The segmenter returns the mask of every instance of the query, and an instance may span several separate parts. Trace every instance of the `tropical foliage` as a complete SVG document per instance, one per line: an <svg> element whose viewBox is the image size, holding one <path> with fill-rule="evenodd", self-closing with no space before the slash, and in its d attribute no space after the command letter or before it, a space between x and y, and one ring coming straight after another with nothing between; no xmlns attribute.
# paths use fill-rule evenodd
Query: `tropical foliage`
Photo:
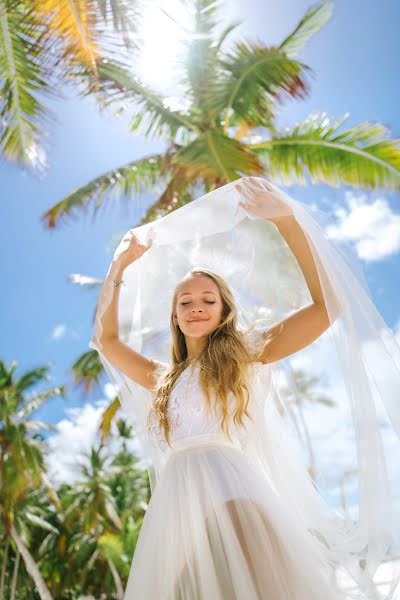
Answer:
<svg viewBox="0 0 400 600"><path fill-rule="evenodd" d="M110 35L113 30L117 35L119 44L124 43L126 49L134 49L133 36L136 31L136 5L128 0L0 0L0 150L5 157L25 166L41 167L45 162L44 138L51 120L51 113L45 100L61 93L61 87L72 81L80 85L82 78L90 77L93 87L98 76L97 65L102 63L115 47L115 36Z"/></svg>
<svg viewBox="0 0 400 600"><path fill-rule="evenodd" d="M58 428L30 417L48 398L65 397L65 387L50 388L44 392L27 393L33 386L40 385L49 378L47 367L29 371L18 378L14 378L15 362L9 368L0 360L0 560L1 564L0 585L0 598L15 599L76 599L82 594L91 594L96 598L122 598L135 546L150 495L148 475L140 460L128 447L133 437L132 427L121 419L117 421L114 436L109 432L107 446L99 435L97 444L81 457L75 457L77 465L76 481L70 484L62 483L56 488L51 484L47 475L46 455L48 451L45 433Z"/></svg>

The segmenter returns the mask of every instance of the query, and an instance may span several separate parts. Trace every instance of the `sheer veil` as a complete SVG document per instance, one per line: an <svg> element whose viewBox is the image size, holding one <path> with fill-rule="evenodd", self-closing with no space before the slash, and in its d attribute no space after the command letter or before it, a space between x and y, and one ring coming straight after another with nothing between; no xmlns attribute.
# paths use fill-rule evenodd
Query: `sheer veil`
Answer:
<svg viewBox="0 0 400 600"><path fill-rule="evenodd" d="M334 407L308 407L312 422L308 442L315 445L322 466L319 472L309 472L292 430L290 415L301 391L290 359L267 365L258 364L253 391L258 413L246 451L261 467L276 491L313 534L329 562L356 582L349 598L381 598L374 584L376 570L390 553L398 553L400 525L398 480L392 466L400 446L400 348L393 333L385 323L371 300L360 266L350 250L336 243L326 234L332 221L331 216L294 199L277 186L264 178L257 178L259 183L273 189L290 207L308 239L318 270L331 325L319 340L295 355L296 361L311 365L315 372L320 372ZM275 226L269 221L250 215L238 205L241 197L235 186L239 180L221 187L153 222L130 230L143 242L154 239L151 249L125 270L119 301L119 338L138 352L162 362L169 362L169 322L172 294L176 284L192 267L205 267L224 277L234 293L240 316L239 326L245 330L262 318L264 329L311 301L302 273L294 256ZM122 405L134 425L143 455L147 458L152 492L156 488L164 463L163 452L147 437L146 420L151 401L151 393L127 377L105 358L101 345L102 317L112 295L112 283L105 281L98 305L91 347L97 350L110 380L116 384ZM393 575L386 598L393 598L398 575ZM336 416L340 415L336 432L329 431L328 425ZM126 248L127 242L121 242L113 258ZM391 436L391 446L387 449L386 436ZM241 178L241 184L249 185L248 178ZM344 471L347 485L341 485Z"/></svg>

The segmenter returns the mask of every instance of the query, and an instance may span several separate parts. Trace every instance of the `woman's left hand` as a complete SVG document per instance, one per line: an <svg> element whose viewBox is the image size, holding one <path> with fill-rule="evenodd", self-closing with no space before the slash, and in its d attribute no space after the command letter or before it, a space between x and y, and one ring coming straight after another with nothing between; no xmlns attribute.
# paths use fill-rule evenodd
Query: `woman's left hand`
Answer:
<svg viewBox="0 0 400 600"><path fill-rule="evenodd" d="M281 222L289 217L293 217L293 211L283 199L281 195L273 189L273 187L264 179L256 177L246 177L234 186L239 193L245 197L245 201L239 202L239 206L252 213L260 217L271 221L275 223Z"/></svg>

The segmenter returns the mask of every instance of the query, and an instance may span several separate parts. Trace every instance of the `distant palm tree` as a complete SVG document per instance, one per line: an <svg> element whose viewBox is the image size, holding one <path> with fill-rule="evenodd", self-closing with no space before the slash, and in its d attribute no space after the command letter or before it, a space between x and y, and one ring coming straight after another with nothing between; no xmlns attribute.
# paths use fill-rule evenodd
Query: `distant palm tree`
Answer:
<svg viewBox="0 0 400 600"><path fill-rule="evenodd" d="M150 497L150 487L147 470L141 463L141 458L135 455L128 447L127 442L133 438L133 431L132 426L122 419L118 419L116 423L117 432L117 438L121 443L120 449L114 457L111 464L113 468L109 480L109 485L116 502L116 509L124 526L117 536L110 533L102 535L101 542L102 552L115 567L126 582L129 572L132 558Z"/></svg>
<svg viewBox="0 0 400 600"><path fill-rule="evenodd" d="M10 368L0 359L0 517L7 548L4 554L5 563L1 579L2 586L4 586L7 560L10 540L15 546L17 555L22 557L27 571L32 578L42 600L50 600L51 596L43 577L29 549L29 531L28 524L33 522L37 525L46 526L45 521L40 519L40 515L31 510L26 510L26 504L32 492L45 482L43 475L45 470L43 457L44 447L38 435L30 432L37 430L52 429L52 426L30 418L30 414L37 409L48 399L65 395L63 386L27 395L28 390L48 379L48 367L41 367L28 371L18 378L13 378L17 363L13 362ZM4 590L0 588L0 598Z"/></svg>
<svg viewBox="0 0 400 600"><path fill-rule="evenodd" d="M146 469L140 464L141 460L128 450L126 442L132 438L132 428L121 419L117 423L118 434L109 442L121 444L119 450L110 457L110 450L105 447L105 440L101 441L99 446L93 446L78 465L77 478L73 485L63 485L59 490L61 505L57 518L60 523L42 540L41 547L46 563L50 564L53 572L59 575L57 592L61 593L63 589L73 589L91 593L98 597L101 592L107 592L122 599L124 586L129 572L130 564L150 495L149 483Z"/></svg>
<svg viewBox="0 0 400 600"><path fill-rule="evenodd" d="M281 176L286 183L304 183L307 172L313 181L338 186L343 183L356 187L400 189L400 140L390 138L384 125L367 122L339 131L348 114L332 123L325 113L312 115L291 129L278 130L275 121L279 102L287 98L304 98L308 92L306 77L309 67L295 58L307 42L331 18L332 2L324 2L309 9L293 31L277 46L245 41L236 42L225 50L225 41L238 24L228 25L221 34L216 34L219 3L214 0L194 0L193 7L195 17L192 31L183 32L188 40L182 69L180 65L182 95L179 109L171 108L169 99L146 85L125 68L123 62L97 63L97 77L87 89L87 93L100 94L105 105L131 112L130 131L163 139L168 146L164 152L144 157L102 174L71 193L48 210L42 217L45 226L53 228L68 216L79 215L92 204L95 215L100 206L114 196L132 197L143 191L152 191L162 183L164 189L145 214L142 223L168 213L192 200L200 185L208 192L243 175L266 175L273 178Z"/></svg>
<svg viewBox="0 0 400 600"><path fill-rule="evenodd" d="M82 588L87 589L86 582L87 577L96 572L96 577L91 577L91 582L95 589L89 591L99 595L103 587L102 583L108 572L112 573L117 597L122 599L123 590L119 574L110 557L103 553L101 544L103 535L115 535L118 539L118 535L124 526L116 509L116 502L109 484L109 479L114 468L110 460L103 456L103 448L92 447L89 453L84 455L84 460L78 466L80 476L62 500L64 521L70 532L69 549L72 565L75 572L79 572L82 577ZM103 569L106 564L110 569Z"/></svg>
<svg viewBox="0 0 400 600"><path fill-rule="evenodd" d="M59 528L60 524L55 517L57 513L53 501L43 485L29 492L19 504L18 519L18 529L25 544L30 550L35 561L47 586L51 596L54 596L52 583L57 576L56 571L57 567L54 553L50 578L48 566L44 564L41 548L41 541L44 535L48 535L50 531L54 536L60 537ZM2 598L13 600L13 593L18 598L31 598L36 584L25 568L21 568L21 553L17 547L8 556L6 540L5 547L5 556L0 558L4 569L3 594ZM6 532L0 522L1 538L0 548L3 544L3 539L10 540L10 536ZM6 578L6 569L13 567L12 577ZM52 495L56 492L53 488ZM9 551L13 546L9 545Z"/></svg>
<svg viewBox="0 0 400 600"><path fill-rule="evenodd" d="M327 407L335 408L335 402L328 396L315 389L321 381L317 376L308 374L302 369L294 369L286 364L286 374L289 380L290 386L284 386L280 391L284 399L283 406L278 394L274 392L273 397L278 410L282 416L289 418L293 425L299 441L307 451L308 457L308 470L311 477L315 480L317 479L316 460L315 454L307 424L303 411L304 405L310 403L317 404L321 404Z"/></svg>
<svg viewBox="0 0 400 600"><path fill-rule="evenodd" d="M97 64L102 61L111 47L109 29L114 28L126 45L132 47L132 35L136 30L136 3L128 0L0 0L0 151L6 158L27 166L39 166L44 160L44 151L42 145L45 123L49 120L50 111L43 102L44 98L58 94L61 86L76 79L79 84L82 77L90 76L94 86L97 75Z"/></svg>

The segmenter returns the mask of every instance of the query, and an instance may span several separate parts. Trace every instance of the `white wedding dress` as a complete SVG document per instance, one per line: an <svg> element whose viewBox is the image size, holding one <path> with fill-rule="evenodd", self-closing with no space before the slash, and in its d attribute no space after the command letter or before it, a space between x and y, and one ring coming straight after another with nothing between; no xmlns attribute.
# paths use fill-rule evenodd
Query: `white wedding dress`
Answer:
<svg viewBox="0 0 400 600"><path fill-rule="evenodd" d="M245 177L205 194L161 218L129 230L116 250L98 301L91 347L97 351L110 381L116 385L121 405L134 428L141 455L147 458L152 497L140 533L126 589L126 600L256 600L328 600L339 597L354 600L398 600L400 585L400 568L387 579L391 587L383 599L375 581L379 568L400 554L400 513L398 509L398 472L390 468L400 450L399 390L400 386L400 345L371 300L364 276L353 252L326 235L335 224L334 216L297 200L265 178L255 178L268 203L277 198L283 207L289 206L310 243L331 327L323 334L325 351L310 364L307 347L297 353L309 367L311 375L321 377L321 387L335 403L331 414L339 437L328 445L319 446L325 422L309 431L310 446L318 449L319 469L309 472L298 447L291 445L288 411L291 401L302 396L286 359L269 365L252 363L250 409L255 421L247 420L245 429L231 429L232 442L225 438L216 415L206 415L197 366L182 373L173 390L169 408L172 427L172 449L155 426L149 435L145 423L152 400L151 392L131 379L107 358L102 345L103 318L115 294L113 279L119 255L126 249L133 234L144 244L153 239L151 249L125 269L118 302L118 338L138 353L164 361L171 357L170 319L173 294L176 286L191 269L206 268L222 276L232 291L237 309L237 328L246 333L261 318L266 328L286 318L294 311L309 304L311 297L297 260L273 223L250 214L238 205L243 198L235 187L238 181L251 192L255 179ZM384 442L388 433L396 435L390 448Z"/></svg>
<svg viewBox="0 0 400 600"><path fill-rule="evenodd" d="M153 424L150 434L165 454L165 464L145 516L134 555L125 594L125 600L329 600L344 598L336 589L327 564L323 562L314 540L276 493L264 473L245 451L249 434L245 428L232 425L232 442L226 438L220 427L217 411L206 414L206 401L199 382L199 365L192 363L179 377L171 393L168 407L172 449L168 446L157 424ZM267 382L269 366L253 362L249 369L249 377L263 377ZM256 414L254 399L251 395L248 408L250 415Z"/></svg>

